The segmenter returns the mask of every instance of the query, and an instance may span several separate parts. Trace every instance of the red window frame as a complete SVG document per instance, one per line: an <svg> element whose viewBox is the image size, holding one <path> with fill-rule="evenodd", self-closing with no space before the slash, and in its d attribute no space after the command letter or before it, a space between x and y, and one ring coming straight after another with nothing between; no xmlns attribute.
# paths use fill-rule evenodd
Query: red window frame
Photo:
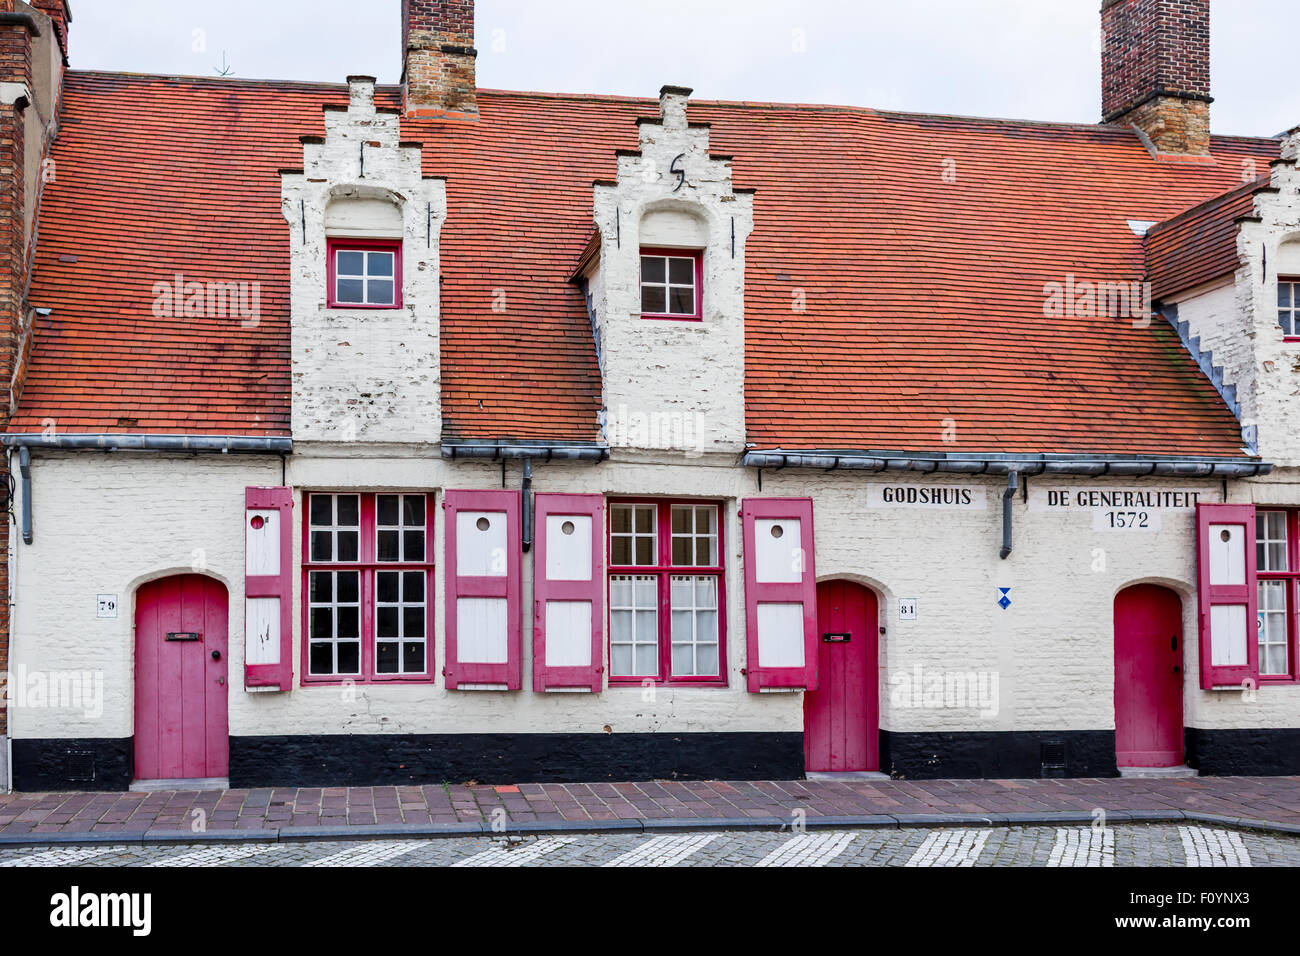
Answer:
<svg viewBox="0 0 1300 956"><path fill-rule="evenodd" d="M702 321L703 277L703 250L677 249L661 247L641 247L638 257L638 308L640 304L641 282L641 256L663 256L675 258L689 258L694 260L694 289L695 295L694 312L690 314L640 312L642 318L685 321Z"/></svg>
<svg viewBox="0 0 1300 956"><path fill-rule="evenodd" d="M606 559L606 649L609 654L609 685L641 685L649 679L658 685L684 685L726 687L728 678L727 659L725 503L713 500L644 497L607 499L605 537ZM672 640L671 577L676 576L709 576L717 579L718 647L718 672L717 676L673 675L671 669ZM657 576L658 673L654 675L615 675L613 665L613 610L610 589L612 576ZM712 566L676 566L671 564L671 514L673 505L696 507L705 506L716 508L717 517L717 563ZM652 565L617 565L613 563L612 545L614 524L612 512L616 505L656 505L656 563Z"/></svg>
<svg viewBox="0 0 1300 956"><path fill-rule="evenodd" d="M1266 571L1257 566L1255 587L1258 593L1258 584L1269 581L1285 581L1287 636L1288 672L1282 675L1267 675L1263 673L1264 661L1261 652L1259 683L1300 683L1300 673L1297 669L1297 651L1300 647L1300 557L1300 510L1281 507L1274 508L1260 505L1256 507L1257 536L1257 553L1260 540L1258 534L1261 516L1271 513L1280 513L1286 516L1287 571Z"/></svg>
<svg viewBox="0 0 1300 956"><path fill-rule="evenodd" d="M402 307L402 239L387 240L379 239L327 238L327 307L339 309L398 309ZM337 300L337 255L338 251L390 251L394 253L394 302L390 304L345 303Z"/></svg>
<svg viewBox="0 0 1300 956"><path fill-rule="evenodd" d="M432 683L435 679L435 642L434 519L435 497L434 493L393 491L365 492L352 490L326 491L303 491L302 523L301 682L303 686L339 686L345 683ZM358 674L311 675L310 670L310 574L314 571L359 571L360 629L360 670ZM376 669L377 615L376 573L382 571L422 571L424 576L425 667L423 672L398 674L378 673ZM359 496L359 535L358 560L354 562L316 561L311 560L311 496ZM377 497L384 495L424 496L425 502L425 544L423 561L378 561Z"/></svg>
<svg viewBox="0 0 1300 956"><path fill-rule="evenodd" d="M1289 334L1284 333L1284 342L1300 342L1300 334L1295 333L1295 329L1300 326L1300 276L1282 275L1277 278L1278 285L1289 284L1293 286L1290 306L1284 308L1281 304L1277 304L1279 327L1281 323L1281 311L1287 311L1292 313L1293 333Z"/></svg>

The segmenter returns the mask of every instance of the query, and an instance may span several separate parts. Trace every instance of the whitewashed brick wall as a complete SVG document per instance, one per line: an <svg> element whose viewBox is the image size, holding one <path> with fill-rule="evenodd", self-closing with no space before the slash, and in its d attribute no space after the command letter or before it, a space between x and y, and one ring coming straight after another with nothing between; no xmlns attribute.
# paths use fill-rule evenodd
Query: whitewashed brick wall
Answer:
<svg viewBox="0 0 1300 956"><path fill-rule="evenodd" d="M325 143L304 143L304 172L283 174L282 210L289 227L292 331L292 420L294 441L438 442L440 435L439 266L438 243L446 212L445 182L422 178L421 148L401 145L399 115L375 110L372 80L352 78L349 109L324 113ZM328 309L327 305L326 217L345 226L333 235L363 235L378 203L393 207L403 241L402 308L389 310ZM352 229L345 227L353 204Z"/></svg>
<svg viewBox="0 0 1300 956"><path fill-rule="evenodd" d="M640 156L619 156L617 184L594 186L594 214L601 241L600 258L589 278L602 354L604 412L611 441L626 445L617 432L625 422L635 447L686 448L696 451L738 451L744 446L744 245L753 228L753 195L733 193L730 161L709 156L709 129L688 126L686 96L669 90L661 98L661 122L640 125ZM703 317L702 322L642 319L639 280L643 222L657 217L660 229L645 238L646 244L699 248L695 233L683 224L677 236L662 232L664 221L674 216L697 223L704 238ZM683 186L670 170L675 160L686 173ZM637 433L636 421L666 423Z"/></svg>
<svg viewBox="0 0 1300 956"><path fill-rule="evenodd" d="M356 733L798 731L803 727L800 695L750 695L740 671L746 662L738 501L758 494L756 472L736 467L731 456L535 466L534 491L710 497L725 500L729 688L659 689L651 700L638 688L615 688L598 695L449 692L438 686L358 686L351 700L337 688L296 687L290 694L242 692L242 525L244 486L281 483L279 459L36 454L33 466L35 544L16 544L12 661L34 670L98 668L104 674L106 709L99 720L55 709L13 712L13 736L118 737L133 733L133 594L146 580L203 566L230 591L230 730L233 735ZM1030 479L1030 503L1015 499L1015 548L1009 560L999 560L1001 481L832 474L792 470L762 474L765 496L812 495L816 507L818 579L847 578L870 585L880 597L882 726L895 731L1107 729L1113 726L1113 600L1120 589L1143 580L1168 585L1184 596L1185 722L1198 727L1300 727L1300 687L1265 687L1252 699L1198 687L1192 512L1165 512L1160 532L1096 532L1090 511L1046 512L1030 506L1046 488L1139 487L1198 490L1205 501L1221 500L1220 482L1134 483ZM397 452L378 460L362 445L352 457L297 456L289 460L289 482L298 488L401 490L501 487L500 464L456 462ZM891 681L916 668L998 675L997 713L899 706ZM980 512L869 506L868 482L950 483L984 489L988 506ZM1230 485L1233 498L1300 505L1300 485L1293 476ZM531 554L524 561L525 688L530 687ZM118 593L122 612L117 620L97 620L94 601L98 593ZM438 573L435 632L439 671L443 663L443 582ZM918 601L917 621L899 620L899 599ZM296 674L301 674L300 614L294 613ZM507 485L519 488L520 465L507 467ZM1000 587L1010 587L1011 608L997 606ZM439 508L437 535L440 564L443 530Z"/></svg>

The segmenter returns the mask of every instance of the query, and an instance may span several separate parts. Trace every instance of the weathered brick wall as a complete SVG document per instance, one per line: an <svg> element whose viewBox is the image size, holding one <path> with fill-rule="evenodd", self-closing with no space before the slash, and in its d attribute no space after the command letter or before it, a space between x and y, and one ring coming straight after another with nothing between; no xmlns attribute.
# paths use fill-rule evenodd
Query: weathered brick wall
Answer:
<svg viewBox="0 0 1300 956"><path fill-rule="evenodd" d="M32 38L27 28L20 24L0 24L0 383L9 383L12 374L14 345L22 327L26 245L25 122L22 107L27 99L32 67ZM4 530L0 540L0 567L3 571L4 588L0 590L0 675L8 670L9 619L7 558L8 554L8 519L3 517ZM7 733L7 714L0 696L0 737ZM0 12L13 13L13 0L0 0ZM8 404L0 401L0 428L8 416ZM0 778L0 789L7 782Z"/></svg>
<svg viewBox="0 0 1300 956"><path fill-rule="evenodd" d="M1164 96L1159 96L1126 113L1122 121L1137 126L1149 137L1159 153L1180 155L1208 155L1210 138L1210 111L1208 102Z"/></svg>
<svg viewBox="0 0 1300 956"><path fill-rule="evenodd" d="M403 21L404 79L408 112L477 115L474 37L474 0L403 0Z"/></svg>
<svg viewBox="0 0 1300 956"><path fill-rule="evenodd" d="M1150 136L1159 151L1167 153L1205 155L1209 152L1210 41L1210 0L1106 0L1102 9L1102 60L1103 122L1133 124Z"/></svg>
<svg viewBox="0 0 1300 956"><path fill-rule="evenodd" d="M50 140L56 127L63 65L66 56L68 23L71 17L65 0L0 0L0 13L20 15L11 22L0 24L0 397L0 429L7 421L10 409L22 384L20 361L31 314L26 295L31 247L44 172L43 163ZM10 530L7 518L0 517L0 668L0 675L8 670L10 627L8 565ZM8 717L0 697L0 738L8 732ZM5 786L6 776L0 771L0 787Z"/></svg>
<svg viewBox="0 0 1300 956"><path fill-rule="evenodd" d="M1254 418L1259 430L1259 451L1266 460L1285 466L1300 466L1300 433L1295 424L1295 401L1300 388L1300 366L1294 344L1285 342L1278 320L1278 297L1277 282L1279 274L1292 274L1300 265L1300 167L1285 162L1274 167L1271 186L1278 191L1258 194L1255 199L1255 221L1242 222L1238 236L1238 251L1242 265L1236 276L1237 307L1253 350L1253 378L1244 380L1253 388Z"/></svg>

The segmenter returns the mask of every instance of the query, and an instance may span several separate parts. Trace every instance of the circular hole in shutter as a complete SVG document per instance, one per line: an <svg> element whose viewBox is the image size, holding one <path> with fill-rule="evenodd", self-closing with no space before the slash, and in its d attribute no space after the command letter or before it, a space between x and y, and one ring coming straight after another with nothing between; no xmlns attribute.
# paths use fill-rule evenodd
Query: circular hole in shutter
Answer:
<svg viewBox="0 0 1300 956"><path fill-rule="evenodd" d="M1226 543L1230 541L1232 536L1230 530L1226 529L1221 531L1221 540Z"/></svg>
<svg viewBox="0 0 1300 956"><path fill-rule="evenodd" d="M575 527L572 521L566 521L562 524L561 529L562 533L566 535L571 535L575 532Z"/></svg>
<svg viewBox="0 0 1300 956"><path fill-rule="evenodd" d="M774 524L771 528L770 534L774 538L781 538L784 532L782 526L778 524Z"/></svg>
<svg viewBox="0 0 1300 956"><path fill-rule="evenodd" d="M489 531L491 524L488 518L482 516L477 519L476 526L479 531Z"/></svg>
<svg viewBox="0 0 1300 956"><path fill-rule="evenodd" d="M265 519L260 515L256 515L251 518L250 524L253 530L261 530L265 525Z"/></svg>

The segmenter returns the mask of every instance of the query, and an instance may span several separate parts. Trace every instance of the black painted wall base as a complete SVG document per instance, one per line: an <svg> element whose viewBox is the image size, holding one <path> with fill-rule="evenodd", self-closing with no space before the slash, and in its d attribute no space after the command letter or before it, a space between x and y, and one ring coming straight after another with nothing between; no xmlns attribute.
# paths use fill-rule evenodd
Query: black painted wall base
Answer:
<svg viewBox="0 0 1300 956"><path fill-rule="evenodd" d="M1250 729L1204 730L1190 727L1185 729L1186 764L1206 776L1229 775L1261 776L1282 775L1300 775L1300 729Z"/></svg>
<svg viewBox="0 0 1300 956"><path fill-rule="evenodd" d="M800 779L803 775L803 737L797 733L332 735L230 738L230 779L232 787L307 786L356 786L457 783L473 780L487 784L668 779ZM898 779L1090 777L1116 777L1113 731L903 733L880 731L880 769ZM14 788L24 792L80 790L125 791L133 780L133 738L12 740ZM1186 728L1186 763L1206 775L1300 775L1300 729L1205 730Z"/></svg>
<svg viewBox="0 0 1300 956"><path fill-rule="evenodd" d="M801 733L739 733L350 735L249 737L231 737L230 779L232 787L301 786L353 786L458 783L471 780L486 784L611 781L659 779L797 779L803 775L803 741Z"/></svg>
<svg viewBox="0 0 1300 956"><path fill-rule="evenodd" d="M133 738L32 739L14 738L12 742L12 769L14 790L26 792L81 790L96 791L126 791L133 779Z"/></svg>
<svg viewBox="0 0 1300 956"><path fill-rule="evenodd" d="M1017 779L1051 777L1117 777L1114 731L1077 731L935 732L901 733L882 730L880 734L880 765L882 771L897 779L982 778L989 779Z"/></svg>

